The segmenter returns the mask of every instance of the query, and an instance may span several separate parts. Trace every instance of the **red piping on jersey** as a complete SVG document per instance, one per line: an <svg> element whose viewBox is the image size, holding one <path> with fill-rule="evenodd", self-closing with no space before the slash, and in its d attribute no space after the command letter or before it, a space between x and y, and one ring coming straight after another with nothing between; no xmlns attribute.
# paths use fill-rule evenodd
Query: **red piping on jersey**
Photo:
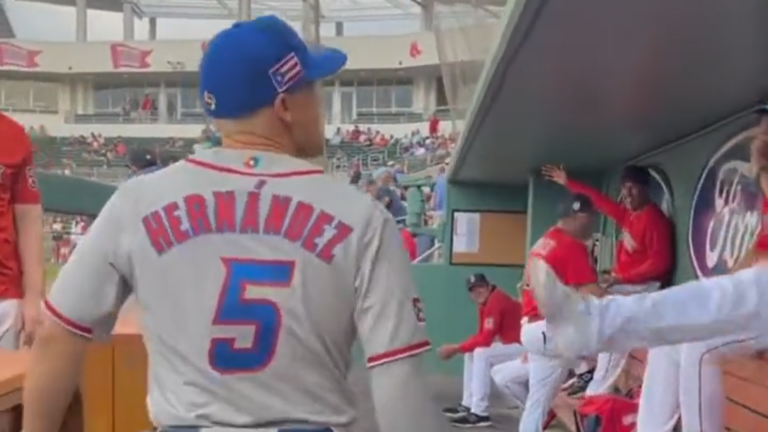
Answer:
<svg viewBox="0 0 768 432"><path fill-rule="evenodd" d="M368 357L366 364L369 368L416 355L420 354L431 349L431 343L427 339L407 346L387 351L386 352Z"/></svg>
<svg viewBox="0 0 768 432"><path fill-rule="evenodd" d="M323 169L311 169L291 171L272 173L257 173L211 163L190 157L184 160L184 161L198 167L224 173L234 174L259 178L284 178L306 176L324 174Z"/></svg>
<svg viewBox="0 0 768 432"><path fill-rule="evenodd" d="M57 309L46 299L45 299L43 303L44 308L48 314L64 327L74 333L90 338L93 334L93 330L68 318Z"/></svg>

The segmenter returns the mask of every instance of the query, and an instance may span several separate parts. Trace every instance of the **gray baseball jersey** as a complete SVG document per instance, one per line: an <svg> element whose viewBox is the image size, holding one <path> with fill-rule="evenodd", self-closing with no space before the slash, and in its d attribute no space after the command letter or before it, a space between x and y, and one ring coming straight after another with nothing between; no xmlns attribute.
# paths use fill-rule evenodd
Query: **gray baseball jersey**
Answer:
<svg viewBox="0 0 768 432"><path fill-rule="evenodd" d="M65 328L87 337L111 333L115 314L130 293L135 294L149 360L149 412L157 426L254 427L297 423L324 426L346 426L354 420L354 405L346 381L351 347L357 334L362 342L370 368L429 350L409 262L392 218L382 206L344 182L332 178L307 162L283 155L216 148L202 151L161 171L127 181L115 192L56 280L44 307Z"/></svg>

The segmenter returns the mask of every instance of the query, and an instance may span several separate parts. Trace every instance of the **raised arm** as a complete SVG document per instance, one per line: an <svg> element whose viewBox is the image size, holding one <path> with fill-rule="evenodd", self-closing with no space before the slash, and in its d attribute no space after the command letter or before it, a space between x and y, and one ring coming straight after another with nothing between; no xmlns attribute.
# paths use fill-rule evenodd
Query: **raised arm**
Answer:
<svg viewBox="0 0 768 432"><path fill-rule="evenodd" d="M621 226L623 225L629 213L628 209L624 206L596 189L584 184L568 178L566 171L561 167L551 165L547 165L542 168L542 175L547 179L553 181L566 187L573 193L579 193L588 196L598 210Z"/></svg>
<svg viewBox="0 0 768 432"><path fill-rule="evenodd" d="M411 265L403 248L393 219L380 206L375 205L361 245L362 251L356 283L358 296L355 317L359 336L365 352L370 373L373 398L379 429L383 431L402 431L439 432L444 426L432 401L419 356L431 347L424 328L424 318L411 274Z"/></svg>

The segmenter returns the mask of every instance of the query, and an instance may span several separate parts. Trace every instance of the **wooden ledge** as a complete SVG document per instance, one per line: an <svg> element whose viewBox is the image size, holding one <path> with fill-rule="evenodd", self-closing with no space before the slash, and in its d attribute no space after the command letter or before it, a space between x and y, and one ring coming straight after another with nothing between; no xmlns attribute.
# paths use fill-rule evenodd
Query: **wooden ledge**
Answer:
<svg viewBox="0 0 768 432"><path fill-rule="evenodd" d="M3 365L0 369L0 411L4 411L8 409L21 404L22 386L29 361L29 354L26 350L20 351L0 350L0 365Z"/></svg>

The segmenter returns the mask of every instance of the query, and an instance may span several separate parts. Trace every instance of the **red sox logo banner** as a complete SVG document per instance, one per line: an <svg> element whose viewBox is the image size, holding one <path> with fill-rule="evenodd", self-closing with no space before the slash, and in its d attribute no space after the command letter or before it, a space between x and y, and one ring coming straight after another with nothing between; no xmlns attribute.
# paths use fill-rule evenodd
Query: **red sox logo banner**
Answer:
<svg viewBox="0 0 768 432"><path fill-rule="evenodd" d="M417 41L412 41L409 47L409 55L412 59L416 59L421 56L423 52L420 45Z"/></svg>
<svg viewBox="0 0 768 432"><path fill-rule="evenodd" d="M0 42L0 66L4 67L7 66L15 67L25 69L36 69L40 67L37 59L43 51L28 49L12 43L4 42Z"/></svg>
<svg viewBox="0 0 768 432"><path fill-rule="evenodd" d="M716 151L705 166L700 175L693 199L689 223L688 241L689 252L695 273L700 278L728 273L749 248L761 226L761 194L749 162L749 147L756 129L750 129L737 135Z"/></svg>
<svg viewBox="0 0 768 432"><path fill-rule="evenodd" d="M149 60L149 56L152 54L153 50L149 49L145 50L121 43L112 43L110 46L110 51L113 69L147 69L151 67Z"/></svg>

